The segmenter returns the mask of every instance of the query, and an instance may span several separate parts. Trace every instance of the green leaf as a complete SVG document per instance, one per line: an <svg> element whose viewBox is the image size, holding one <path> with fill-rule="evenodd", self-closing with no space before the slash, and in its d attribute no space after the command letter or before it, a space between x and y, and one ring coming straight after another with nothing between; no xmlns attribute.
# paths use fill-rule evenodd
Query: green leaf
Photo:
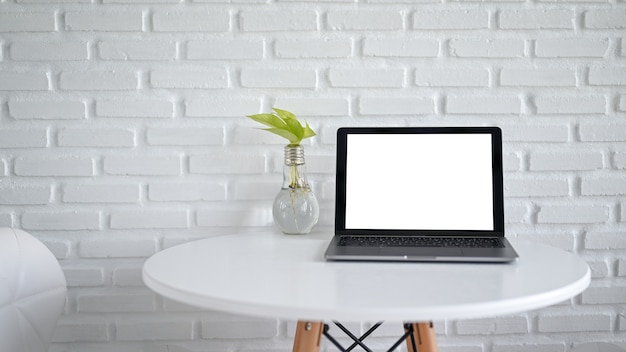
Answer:
<svg viewBox="0 0 626 352"><path fill-rule="evenodd" d="M298 137L298 139L297 143L299 143L302 139L304 135L304 130L300 123L297 119L288 119L284 121L287 123L287 129L292 133Z"/></svg>
<svg viewBox="0 0 626 352"><path fill-rule="evenodd" d="M287 127L286 123L280 118L275 115L271 114L258 114L254 115L250 115L246 117L248 117L255 121L263 124L270 127L279 128L283 128Z"/></svg>
<svg viewBox="0 0 626 352"><path fill-rule="evenodd" d="M307 121L306 126L304 129L304 133L302 139L307 138L315 136L316 134L311 128Z"/></svg>
<svg viewBox="0 0 626 352"><path fill-rule="evenodd" d="M297 144L300 142L301 138L298 137L289 131L284 129L276 128L266 128L268 129L263 129L265 130L278 135L289 140L291 144Z"/></svg>
<svg viewBox="0 0 626 352"><path fill-rule="evenodd" d="M297 117L292 113L288 111L276 108L273 108L273 109L279 117L286 121L291 119L296 120L297 120Z"/></svg>
<svg viewBox="0 0 626 352"><path fill-rule="evenodd" d="M264 130L275 134L287 139L291 145L299 145L302 139L311 137L316 135L307 122L303 128L303 126L294 114L288 111L276 108L273 108L273 112L270 114L262 114L248 115L247 117L266 126L271 127Z"/></svg>

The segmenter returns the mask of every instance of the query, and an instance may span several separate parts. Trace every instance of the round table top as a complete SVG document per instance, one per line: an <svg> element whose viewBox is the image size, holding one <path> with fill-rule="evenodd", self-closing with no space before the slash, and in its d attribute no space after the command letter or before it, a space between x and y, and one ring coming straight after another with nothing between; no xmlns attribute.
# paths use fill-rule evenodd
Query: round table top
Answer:
<svg viewBox="0 0 626 352"><path fill-rule="evenodd" d="M157 293L174 300L204 308L245 315L302 320L377 321L424 321L487 317L531 310L562 302L582 292L590 283L590 270L585 262L573 254L556 248L525 241L511 241L520 256L516 262L507 264L328 262L322 258L331 236L285 235L269 231L214 237L182 244L162 251L149 258L143 268L144 282Z"/></svg>

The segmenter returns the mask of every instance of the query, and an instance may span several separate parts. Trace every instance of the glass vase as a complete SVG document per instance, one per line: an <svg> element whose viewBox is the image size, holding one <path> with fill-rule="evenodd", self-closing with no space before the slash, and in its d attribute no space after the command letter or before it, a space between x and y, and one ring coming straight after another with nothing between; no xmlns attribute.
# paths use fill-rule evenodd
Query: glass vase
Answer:
<svg viewBox="0 0 626 352"><path fill-rule="evenodd" d="M303 146L297 145L287 145L284 150L283 182L282 186L273 203L273 217L274 221L281 231L287 234L304 234L309 233L319 220L319 204L307 181Z"/></svg>

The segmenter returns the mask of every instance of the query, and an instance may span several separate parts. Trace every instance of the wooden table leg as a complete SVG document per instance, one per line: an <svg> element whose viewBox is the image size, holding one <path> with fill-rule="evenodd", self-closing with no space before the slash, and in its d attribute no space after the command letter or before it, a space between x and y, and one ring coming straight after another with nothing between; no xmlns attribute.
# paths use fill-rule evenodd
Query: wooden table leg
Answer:
<svg viewBox="0 0 626 352"><path fill-rule="evenodd" d="M310 322L298 321L296 329L293 347L293 352L319 352L321 337L323 332L324 326L323 322Z"/></svg>
<svg viewBox="0 0 626 352"><path fill-rule="evenodd" d="M438 352L436 341L435 331L432 322L429 323L411 323L413 330L413 336L409 336L407 339L407 352ZM415 339L415 344L417 348L417 351L413 349L413 345L411 342L411 338Z"/></svg>

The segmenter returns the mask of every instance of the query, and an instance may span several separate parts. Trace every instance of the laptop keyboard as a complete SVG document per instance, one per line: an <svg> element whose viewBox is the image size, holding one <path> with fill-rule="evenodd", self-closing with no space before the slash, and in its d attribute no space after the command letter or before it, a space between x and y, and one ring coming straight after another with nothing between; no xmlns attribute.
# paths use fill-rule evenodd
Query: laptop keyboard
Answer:
<svg viewBox="0 0 626 352"><path fill-rule="evenodd" d="M472 248L502 248L505 246L499 238L467 238L445 237L426 237L404 236L341 236L339 246L383 247L449 247Z"/></svg>

